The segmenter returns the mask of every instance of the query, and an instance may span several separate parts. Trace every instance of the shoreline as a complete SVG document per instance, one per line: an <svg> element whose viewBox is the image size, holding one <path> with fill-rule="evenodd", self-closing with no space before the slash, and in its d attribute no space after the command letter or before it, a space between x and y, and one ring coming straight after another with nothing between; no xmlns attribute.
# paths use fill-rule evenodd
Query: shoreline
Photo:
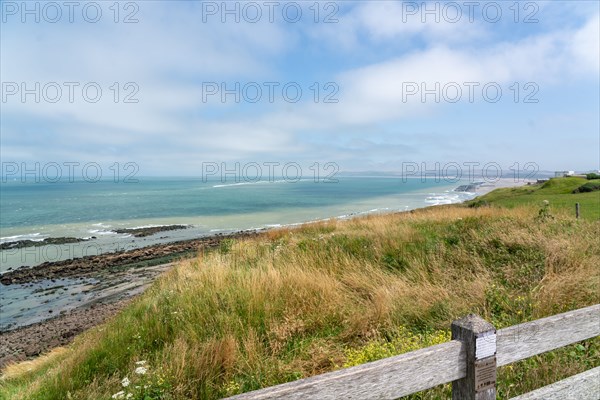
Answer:
<svg viewBox="0 0 600 400"><path fill-rule="evenodd" d="M140 247L166 239L172 241L189 239L221 232L230 233L241 230L267 228L277 224L285 225L346 215L358 212L367 212L377 209L381 211L389 211L420 208L437 203L428 200L427 196L448 196L447 202L457 203L464 200L464 193L455 190L458 186L473 183L474 179L457 181L441 177L429 178L421 183L418 177L410 178L408 182L400 181L400 177L389 177L382 182L380 177L373 186L374 192L368 196L355 196L354 183L344 182L341 186L340 193L348 196L347 200L327 202L331 190L326 190L323 195L324 204L318 206L313 202L314 196L308 195L296 201L293 197L288 201L281 203L282 210L268 207L258 209L246 207L247 203L234 204L244 206L241 210L219 207L184 208L185 213L166 213L159 211L154 214L151 210L154 206L148 205L148 211L138 215L132 214L128 217L116 214L111 216L101 215L94 218L58 218L54 216L43 224L27 222L22 225L19 218L2 228L0 244L11 250L7 243L21 241L28 242L30 246L44 246L40 242L70 237L88 241L81 245L64 246L67 250L78 251L78 247L92 247L97 246L108 249L111 244L121 243L129 248ZM152 234L142 235L132 234L139 229L171 225L185 225L189 229L174 229L170 232L163 231L164 238ZM220 202L225 201L223 197L229 194L224 188L214 200ZM9 266L14 268L22 265L9 254ZM78 212L87 213L86 209L79 207ZM162 210L166 207L160 203L157 207ZM81 256L86 254L74 254L71 256ZM313 212L321 208L322 212ZM500 181L510 179L503 177ZM207 188L199 186L198 190ZM58 261L54 258L47 261ZM117 192L116 198L122 194ZM226 209L231 212L222 213ZM276 186L277 191L283 190ZM1 267L0 273L5 272Z"/></svg>
<svg viewBox="0 0 600 400"><path fill-rule="evenodd" d="M213 249L218 247L222 240L257 236L259 232L242 232L227 235L222 234L170 244L154 245L144 248L121 252L120 254L109 253L82 259L67 260L14 270L2 275L3 287L18 286L31 286L40 281L58 283L38 293L41 298L56 295L57 303L66 296L64 285L60 285L61 280L74 277L86 282L76 288L75 292L81 295L74 304L57 304L49 309L39 310L38 314L46 311L42 317L34 318L32 323L13 324L0 331L0 370L8 364L33 358L55 347L69 344L77 334L103 322L123 308L134 298L145 290L157 276L171 268L177 260L196 253L202 249ZM166 256L171 261L162 262ZM47 305L50 299L42 301Z"/></svg>
<svg viewBox="0 0 600 400"><path fill-rule="evenodd" d="M17 285L30 285L43 281L60 284L41 290L61 298L63 289L60 280L71 279L83 280L94 279L94 283L82 285L79 289L83 296L69 306L59 306L49 310L47 315L29 323L14 324L0 330L0 370L9 363L22 361L33 358L55 347L69 344L76 335L105 321L124 307L136 296L142 293L145 289L156 277L170 268L176 260L195 253L201 249L213 249L218 247L223 239L233 239L256 236L267 230L267 227L253 230L241 231L228 234L219 233L215 235L169 243L156 244L135 249L40 264L36 266L14 269L0 275L0 283L6 287ZM526 183L504 182L499 185L485 185L478 187L475 198L501 187L521 186ZM342 220L368 215L368 213L358 213L336 218ZM281 225L280 228L297 226L302 224ZM404 211L395 210L386 213L393 214ZM301 224L308 223L319 221L307 221ZM436 206L430 205L423 208Z"/></svg>

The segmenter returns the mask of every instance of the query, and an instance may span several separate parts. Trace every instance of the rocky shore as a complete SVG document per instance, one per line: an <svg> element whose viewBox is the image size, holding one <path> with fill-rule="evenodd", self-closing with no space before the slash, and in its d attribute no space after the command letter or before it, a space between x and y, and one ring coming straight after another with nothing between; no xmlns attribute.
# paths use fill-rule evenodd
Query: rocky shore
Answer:
<svg viewBox="0 0 600 400"><path fill-rule="evenodd" d="M165 225L163 226L157 226L137 228L132 228L120 229L112 230L116 233L121 234L130 234L136 237L144 237L152 235L156 233L174 230L186 229L190 226L184 225Z"/></svg>
<svg viewBox="0 0 600 400"><path fill-rule="evenodd" d="M135 296L139 294L161 273L169 269L175 261L184 257L189 257L204 249L213 249L219 246L222 240L243 238L258 235L256 231L244 231L231 234L220 234L208 237L165 244L160 244L137 249L54 262L48 262L32 267L23 267L7 272L0 276L1 289L28 287L50 282L55 285L66 279L76 279L86 283L77 288L75 293L59 285L36 294L43 305L43 310L30 309L37 314L43 313L41 321L25 326L14 326L0 333L0 369L9 363L33 358L55 347L67 344L78 334L91 327L101 323L124 307ZM72 296L72 300L65 305L65 296Z"/></svg>
<svg viewBox="0 0 600 400"><path fill-rule="evenodd" d="M71 342L76 335L94 326L102 323L110 317L114 315L131 301L131 297L117 301L94 304L84 308L79 308L55 318L6 332L0 334L0 369L11 363L22 361L36 357L56 347L63 346Z"/></svg>
<svg viewBox="0 0 600 400"><path fill-rule="evenodd" d="M221 240L225 238L237 238L255 235L255 232L239 232L234 234L213 236L204 238L150 246L132 250L94 255L78 258L52 262L45 262L33 267L21 267L17 269L8 271L0 276L0 283L4 285L29 283L41 280L71 277L85 277L103 272L112 271L138 263L150 263L156 265L156 259L160 262L167 262L179 256L185 255L203 248L212 248L218 246Z"/></svg>
<svg viewBox="0 0 600 400"><path fill-rule="evenodd" d="M77 238L71 237L62 237L58 238L47 238L40 240L21 240L10 242L0 243L0 250L4 250L17 249L29 247L34 247L50 245L57 245L75 243L82 242L90 239Z"/></svg>

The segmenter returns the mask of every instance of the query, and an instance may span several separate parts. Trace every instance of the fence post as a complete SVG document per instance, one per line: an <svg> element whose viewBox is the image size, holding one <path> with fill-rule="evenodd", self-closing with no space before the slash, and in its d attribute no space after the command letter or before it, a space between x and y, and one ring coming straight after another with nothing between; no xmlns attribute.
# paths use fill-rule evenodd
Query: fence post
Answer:
<svg viewBox="0 0 600 400"><path fill-rule="evenodd" d="M579 219L580 215L580 203L577 202L575 205L576 214L576 218Z"/></svg>
<svg viewBox="0 0 600 400"><path fill-rule="evenodd" d="M466 348L466 377L452 383L452 400L496 400L496 330L493 325L475 314L470 314L453 322L451 326L452 339L462 341Z"/></svg>

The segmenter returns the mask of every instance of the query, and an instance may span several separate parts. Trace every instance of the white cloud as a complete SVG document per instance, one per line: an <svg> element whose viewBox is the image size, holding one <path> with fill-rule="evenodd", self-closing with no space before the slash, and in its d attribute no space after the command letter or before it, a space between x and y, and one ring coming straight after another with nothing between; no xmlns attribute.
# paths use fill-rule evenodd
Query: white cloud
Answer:
<svg viewBox="0 0 600 400"><path fill-rule="evenodd" d="M196 6L173 7L161 2L144 3L140 24L129 26L22 26L3 28L2 49L2 81L31 82L97 81L106 92L102 102L93 105L85 102L49 104L11 102L3 105L3 112L22 123L3 124L3 155L41 157L45 154L94 156L96 149L102 149L102 157L120 155L157 163L191 163L208 160L230 160L243 157L306 156L307 152L326 153L303 135L330 135L332 139L324 139L340 156L349 158L363 147L362 158L388 157L392 152L416 148L423 137L411 137L408 144L398 141L386 150L386 135L410 135L403 131L384 133L379 141L358 138L372 134L381 124L392 122L401 125L407 118L424 117L434 120L440 107L431 101L423 103L418 95L403 99L403 84L408 82L425 83L430 89L437 82L499 82L505 89L514 81L557 87L578 80L597 79L599 68L599 19L597 14L578 29L556 29L526 37L510 38L490 43L490 33L477 24L457 23L423 24L414 19L409 23L398 23L402 11L398 2L361 2L341 16L338 24L306 26L304 31L280 24L203 24ZM203 104L201 97L201 81L288 79L290 71L302 74L321 67L332 72L341 89L338 104L311 103L283 104L239 110L236 104ZM122 83L133 81L139 85L139 104L113 103L107 88L115 81ZM322 44L317 34L328 34L328 40L343 47L327 54L324 61L310 52ZM47 141L32 149L31 143L17 140L26 133ZM373 59L361 52L376 52L388 46L396 50ZM341 144L334 139L346 135L357 140ZM346 63L349 49L353 51L352 60ZM300 60L307 63L289 66ZM376 49L365 50L372 43ZM395 48L401 42L403 50Z"/></svg>
<svg viewBox="0 0 600 400"><path fill-rule="evenodd" d="M358 29L365 29L375 40L392 40L405 39L409 35L423 34L428 40L447 42L466 42L476 37L485 33L478 24L469 21L468 10L461 6L455 7L450 7L442 2L433 2L426 4L415 2L406 2L374 1L361 3L352 13L356 18ZM427 15L428 11L434 12Z"/></svg>
<svg viewBox="0 0 600 400"><path fill-rule="evenodd" d="M475 90L475 101L484 101L480 90L486 83L497 83L506 91L515 81L522 85L531 81L542 87L559 85L567 81L597 77L599 72L598 63L599 52L598 35L593 35L598 29L598 18L596 14L582 29L543 34L516 42L503 42L491 47L477 50L458 48L446 45L436 46L387 61L348 71L339 75L340 86L343 90L339 104L336 108L339 120L360 123L394 119L425 112L438 105L432 95L422 98L422 88L433 89L438 82L441 89L447 83L457 83L463 90L462 101L469 100L467 82L476 82L480 84ZM412 84L419 85L418 94L409 96L405 94ZM440 103L445 103L442 95Z"/></svg>
<svg viewBox="0 0 600 400"><path fill-rule="evenodd" d="M205 81L251 78L274 75L269 59L286 51L285 45L286 31L280 25L267 23L257 24L203 24L198 6L174 7L164 2L149 2L142 5L138 24L115 24L110 21L103 24L21 24L17 21L3 25L1 68L3 82L24 83L30 90L38 82L42 88L48 83L57 82L63 92L60 102L50 103L42 98L38 104L30 94L23 103L18 95L9 97L3 105L3 114L19 118L21 123L3 127L3 143L11 142L34 131L42 135L40 128L26 128L24 121L36 121L37 125L53 127L52 132L84 147L104 143L109 147L128 146L168 135L178 138L195 138L198 115L206 106L202 103L201 82ZM98 83L102 90L102 99L96 103L91 103L82 97L83 84ZM128 82L133 82L140 90L134 97L140 103L128 104L123 102L124 96L133 92L122 87ZM76 82L74 101L68 102L69 88L63 82ZM120 87L119 102L114 102L113 82L118 82ZM209 137L217 128L215 123L199 131ZM221 134L229 126L225 125L214 134ZM38 149L37 154L51 150L47 147ZM248 135L240 130L235 130L241 135ZM14 154L25 154L20 149ZM49 136L50 149L53 142Z"/></svg>
<svg viewBox="0 0 600 400"><path fill-rule="evenodd" d="M343 10L338 23L334 24L324 24L317 26L314 36L319 40L326 39L332 46L353 52L370 52L369 46L411 47L422 40L426 43L447 44L466 44L475 40L479 42L487 40L490 35L488 31L491 23L482 23L470 20L469 9L459 4L458 8L439 1L431 2L426 6L428 10L437 10L432 14L426 14L424 2L374 1L359 2L355 7Z"/></svg>
<svg viewBox="0 0 600 400"><path fill-rule="evenodd" d="M589 19L582 29L575 32L571 37L574 68L580 68L584 74L589 72L597 74L600 69L600 14L596 14L596 16Z"/></svg>

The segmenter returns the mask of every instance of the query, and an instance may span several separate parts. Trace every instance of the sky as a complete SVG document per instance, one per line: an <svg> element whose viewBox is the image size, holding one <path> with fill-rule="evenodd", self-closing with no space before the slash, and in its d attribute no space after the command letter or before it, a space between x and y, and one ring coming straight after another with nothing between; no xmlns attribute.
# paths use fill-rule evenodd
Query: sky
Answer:
<svg viewBox="0 0 600 400"><path fill-rule="evenodd" d="M342 171L398 171L408 162L431 169L437 164L495 163L505 170L527 164L543 170L591 170L600 168L600 1L443 2L351 1L245 2L176 1L18 2L1 0L0 75L2 84L0 154L3 166L59 163L135 164L142 176L198 176L208 164L230 168L237 163L297 163L304 166L333 163Z"/></svg>

